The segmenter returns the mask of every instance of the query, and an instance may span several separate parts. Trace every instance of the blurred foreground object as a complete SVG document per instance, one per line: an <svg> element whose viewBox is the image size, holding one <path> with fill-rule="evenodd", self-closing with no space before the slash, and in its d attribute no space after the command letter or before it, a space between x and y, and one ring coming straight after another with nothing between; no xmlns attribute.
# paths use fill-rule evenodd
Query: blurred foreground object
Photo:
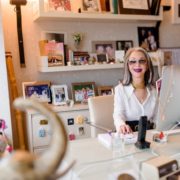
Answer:
<svg viewBox="0 0 180 180"><path fill-rule="evenodd" d="M4 157L0 160L0 179L7 180L5 179L12 180L27 180L25 179L32 180L37 180L54 179L62 176L66 174L71 167L72 167L73 163L65 170L58 175L54 173L61 164L66 152L67 148L67 134L64 126L60 117L44 104L41 103L34 100L18 98L14 102L15 107L20 108L18 109L24 110L28 108L34 109L38 111L49 119L53 130L52 139L48 149L42 154L36 157L28 152L23 150L19 150L15 151L8 155Z"/></svg>

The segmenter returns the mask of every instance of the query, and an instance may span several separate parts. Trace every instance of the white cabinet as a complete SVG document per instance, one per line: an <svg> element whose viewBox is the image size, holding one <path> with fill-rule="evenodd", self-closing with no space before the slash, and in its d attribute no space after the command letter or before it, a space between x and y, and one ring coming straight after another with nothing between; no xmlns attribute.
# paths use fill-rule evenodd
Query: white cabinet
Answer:
<svg viewBox="0 0 180 180"><path fill-rule="evenodd" d="M56 106L50 105L50 106L62 119L67 131L68 135L72 137L75 137L75 139L87 138L91 136L90 130L90 126L84 122L87 120L89 120L89 116L88 105L79 104L75 104L73 107L63 106ZM27 137L28 135L28 140L29 150L32 152L39 153L48 147L51 137L53 130L51 129L50 120L35 111L29 110L27 113L27 126L28 132ZM79 117L83 117L84 121L82 124L77 124L77 118Z"/></svg>

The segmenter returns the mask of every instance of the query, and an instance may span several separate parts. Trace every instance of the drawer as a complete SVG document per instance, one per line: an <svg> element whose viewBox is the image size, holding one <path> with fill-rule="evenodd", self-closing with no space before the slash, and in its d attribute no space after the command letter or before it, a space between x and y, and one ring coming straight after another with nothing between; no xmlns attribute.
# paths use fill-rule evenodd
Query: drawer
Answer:
<svg viewBox="0 0 180 180"><path fill-rule="evenodd" d="M34 147L40 146L44 146L49 145L49 144L51 137L51 127L48 119L41 115L37 115L32 117L32 141L33 141L32 143ZM43 121L45 121L45 124L43 124Z"/></svg>

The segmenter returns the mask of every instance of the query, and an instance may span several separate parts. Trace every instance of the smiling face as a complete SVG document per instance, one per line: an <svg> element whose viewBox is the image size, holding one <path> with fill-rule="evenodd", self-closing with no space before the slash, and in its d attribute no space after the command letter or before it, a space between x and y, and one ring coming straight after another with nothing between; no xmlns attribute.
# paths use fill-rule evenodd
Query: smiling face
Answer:
<svg viewBox="0 0 180 180"><path fill-rule="evenodd" d="M134 51L134 53L133 51L129 57L128 64L128 66L129 70L132 76L132 78L133 80L138 79L144 80L144 75L148 68L147 61L147 60L143 52L139 51Z"/></svg>

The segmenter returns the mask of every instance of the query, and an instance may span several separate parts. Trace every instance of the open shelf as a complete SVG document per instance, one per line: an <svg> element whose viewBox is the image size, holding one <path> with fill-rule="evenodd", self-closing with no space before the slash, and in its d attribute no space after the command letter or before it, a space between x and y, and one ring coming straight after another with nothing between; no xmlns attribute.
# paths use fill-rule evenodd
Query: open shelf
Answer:
<svg viewBox="0 0 180 180"><path fill-rule="evenodd" d="M147 21L151 22L160 21L162 20L162 15L155 16L151 15L133 15L115 14L109 14L101 13L97 14L90 13L92 14L86 13L82 13L64 12L42 12L37 15L34 20L36 21L45 20L58 20L67 21L67 20L71 21L75 20L82 21L102 21L102 20L107 22L108 21L115 21L128 22Z"/></svg>
<svg viewBox="0 0 180 180"><path fill-rule="evenodd" d="M99 22L103 21L110 22L118 21L123 22L135 22L139 21L152 22L161 21L163 18L163 9L161 6L159 15L155 16L156 15L132 15L120 14L102 13L81 13L73 12L49 11L45 11L44 9L44 5L42 0L39 0L39 2L37 1L33 11L34 13L34 21L48 20L52 20L71 21L75 20L80 21L88 21Z"/></svg>
<svg viewBox="0 0 180 180"><path fill-rule="evenodd" d="M108 69L114 69L123 68L124 66L124 64L122 63L117 63L115 64L104 64L88 65L84 65L68 66L58 66L52 67L38 66L38 71L41 72L60 72L75 71L93 70Z"/></svg>

